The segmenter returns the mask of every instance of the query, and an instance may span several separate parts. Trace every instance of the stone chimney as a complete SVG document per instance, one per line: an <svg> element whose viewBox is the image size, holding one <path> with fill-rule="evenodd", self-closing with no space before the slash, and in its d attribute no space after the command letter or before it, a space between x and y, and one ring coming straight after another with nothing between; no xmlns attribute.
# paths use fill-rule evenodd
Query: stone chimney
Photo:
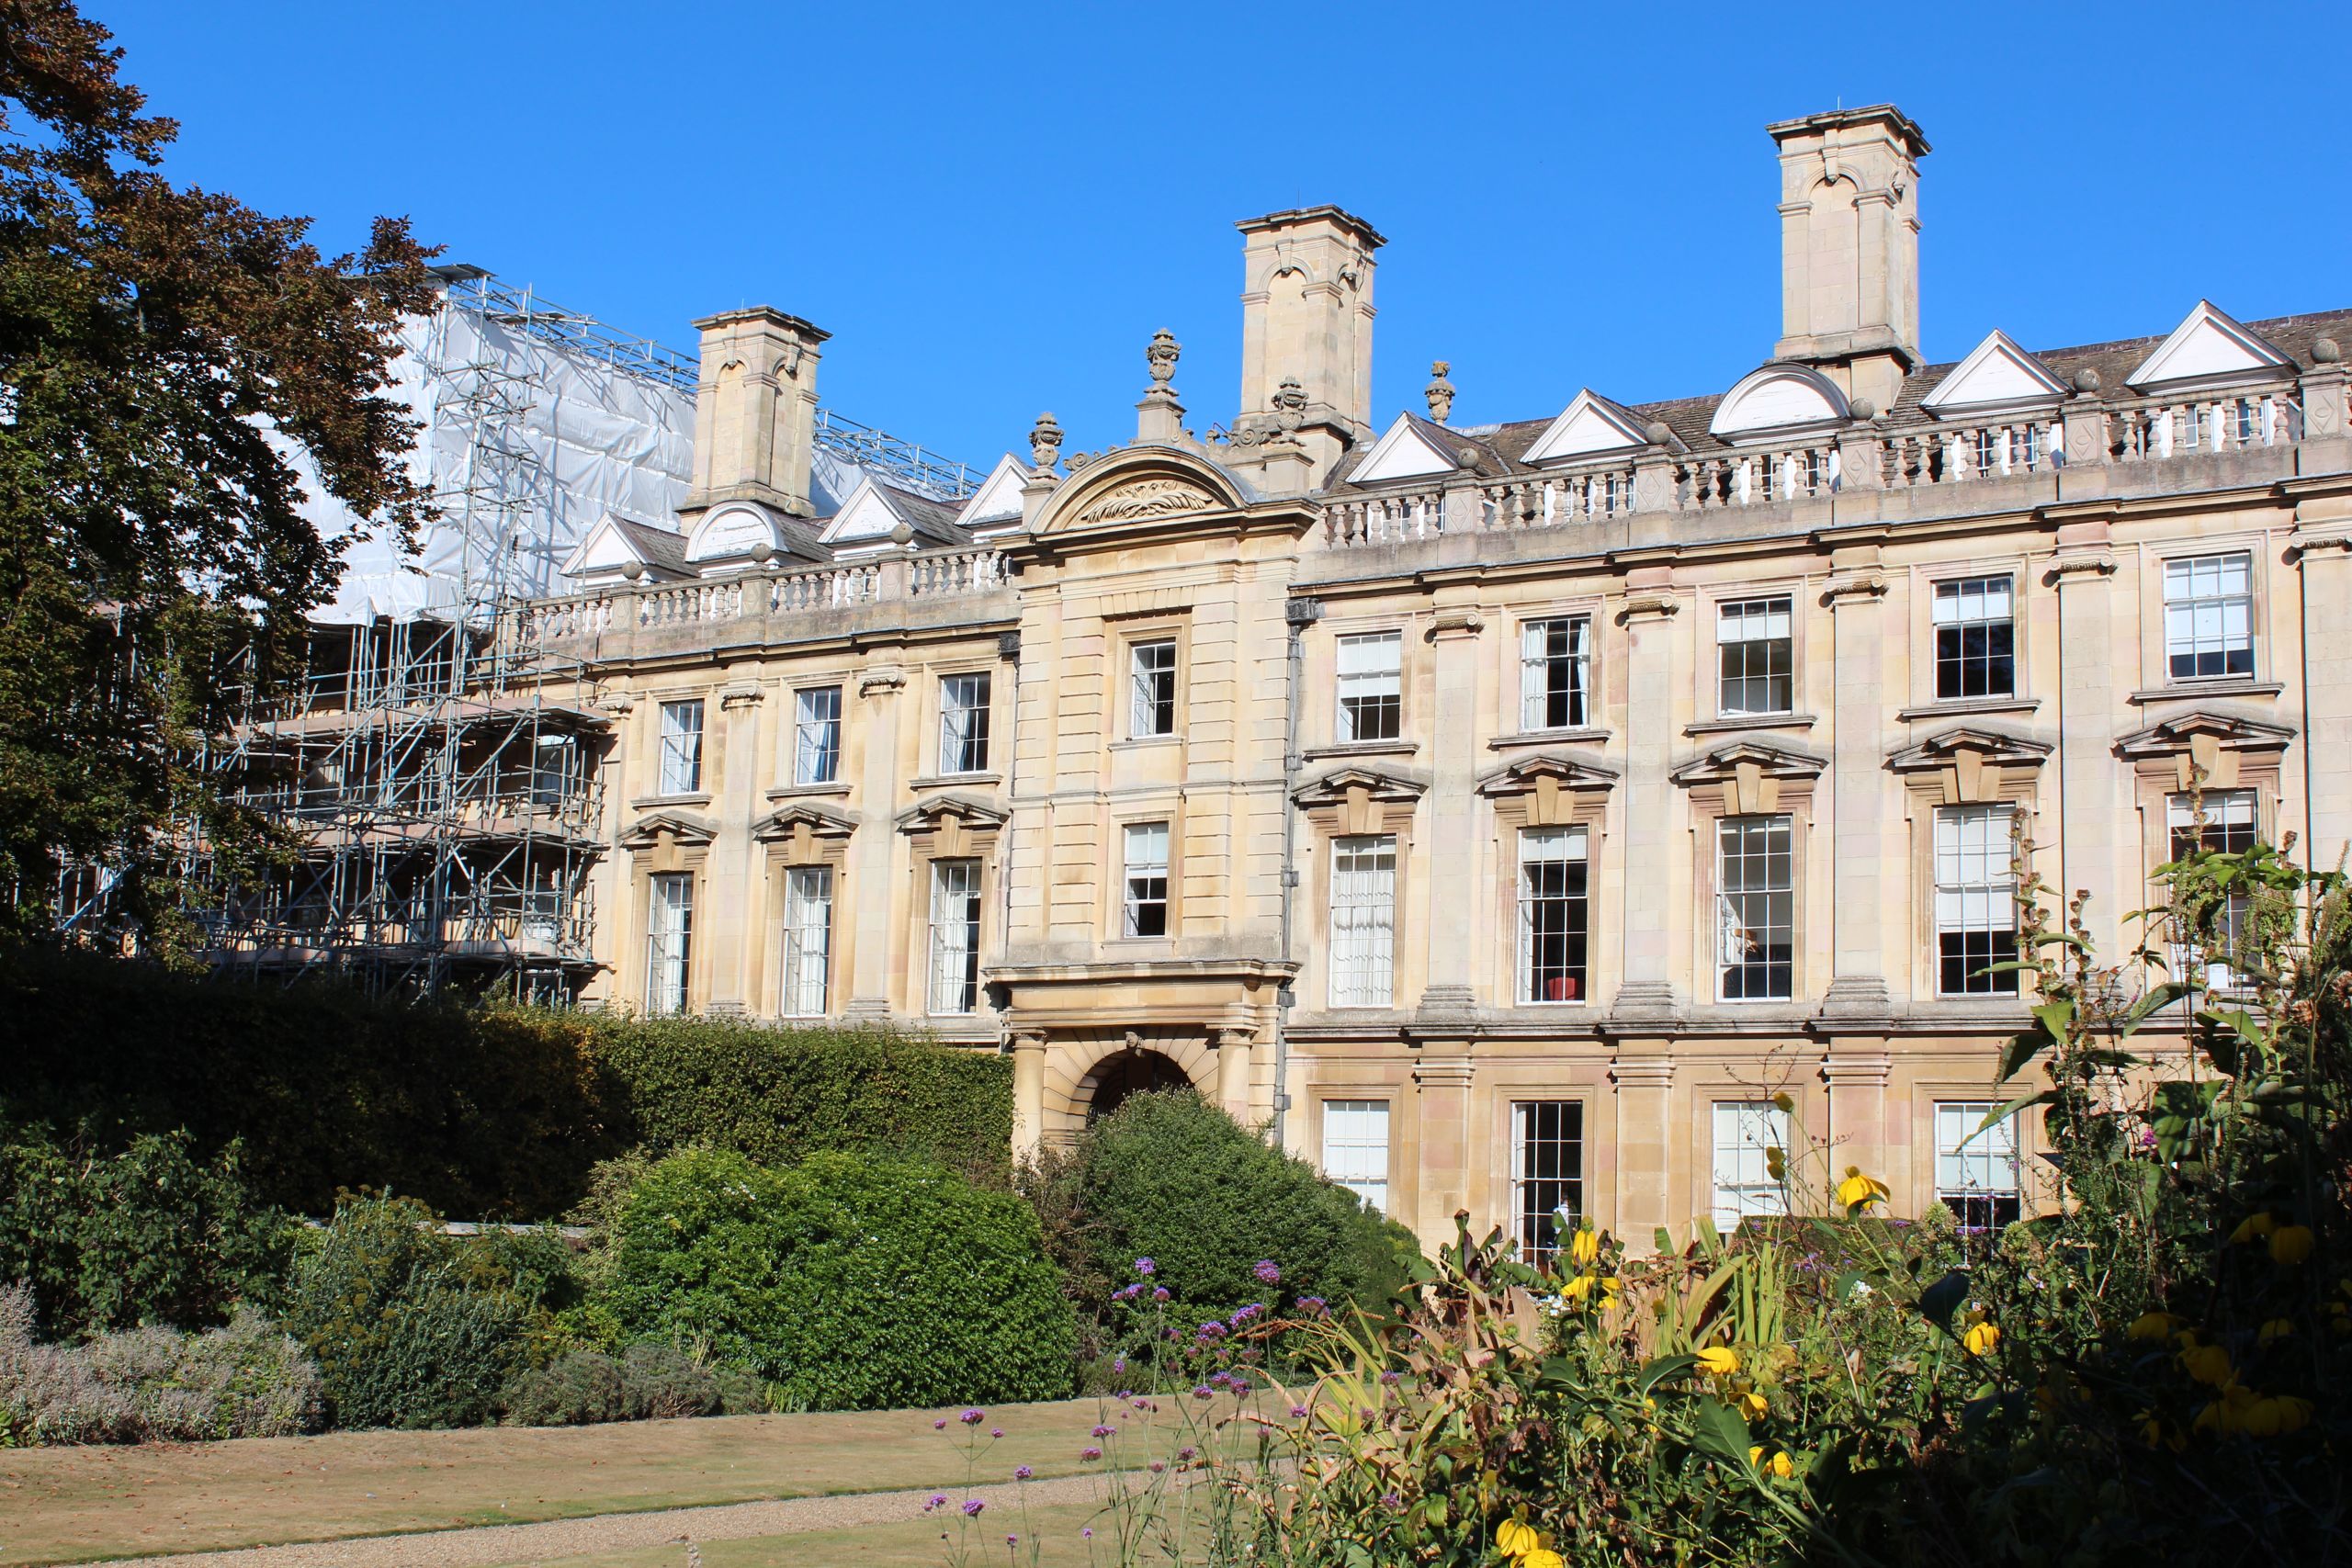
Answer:
<svg viewBox="0 0 2352 1568"><path fill-rule="evenodd" d="M799 318L761 306L714 314L693 323L702 333L694 448L694 484L680 512L695 513L732 499L759 502L793 515L812 516L810 472L817 397L818 347L831 335Z"/></svg>
<svg viewBox="0 0 2352 1568"><path fill-rule="evenodd" d="M1917 160L1930 150L1917 126L1891 104L1842 109L1770 125L1781 164L1783 273L1783 332L1773 356L1813 363L1853 398L1869 398L1882 410L1893 407L1905 375L1922 360L1918 348Z"/></svg>
<svg viewBox="0 0 2352 1568"><path fill-rule="evenodd" d="M1385 240L1366 222L1332 205L1268 214L1237 225L1245 238L1244 324L1240 420L1270 412L1285 379L1295 379L1306 399L1296 436L1315 458L1318 477L1351 446L1372 438L1371 369L1373 338L1374 253Z"/></svg>

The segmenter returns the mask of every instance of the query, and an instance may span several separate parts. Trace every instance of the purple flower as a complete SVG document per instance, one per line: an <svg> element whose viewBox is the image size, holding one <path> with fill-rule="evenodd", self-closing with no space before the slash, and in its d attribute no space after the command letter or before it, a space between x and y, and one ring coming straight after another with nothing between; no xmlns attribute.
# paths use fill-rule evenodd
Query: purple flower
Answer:
<svg viewBox="0 0 2352 1568"><path fill-rule="evenodd" d="M945 1506L949 1500L944 1495L934 1494L926 1502L924 1506L924 1511L929 1512Z"/></svg>
<svg viewBox="0 0 2352 1568"><path fill-rule="evenodd" d="M1002 1438L1005 1435L1002 1428L999 1427L992 1427L990 1433L991 1438Z"/></svg>
<svg viewBox="0 0 2352 1568"><path fill-rule="evenodd" d="M1164 1461L1155 1460L1150 1462L1149 1469L1151 1473L1158 1474L1163 1472L1166 1467Z"/></svg>
<svg viewBox="0 0 2352 1568"><path fill-rule="evenodd" d="M1102 1449L1092 1446L1089 1446L1081 1450L1080 1456L1082 1461L1096 1461L1102 1458Z"/></svg>
<svg viewBox="0 0 2352 1568"><path fill-rule="evenodd" d="M1230 1382L1231 1391L1237 1398L1246 1397L1252 1390L1246 1379L1236 1377Z"/></svg>
<svg viewBox="0 0 2352 1568"><path fill-rule="evenodd" d="M1397 1384L1400 1381L1400 1374L1392 1370L1381 1372L1379 1381L1385 1385L1393 1386Z"/></svg>
<svg viewBox="0 0 2352 1568"><path fill-rule="evenodd" d="M1254 1265L1253 1272L1257 1279L1266 1284L1271 1285L1280 1282L1280 1269L1272 1260L1261 1259Z"/></svg>
<svg viewBox="0 0 2352 1568"><path fill-rule="evenodd" d="M1201 1324L1195 1333L1202 1339L1213 1339L1224 1337L1227 1331L1226 1325L1220 1322L1212 1321Z"/></svg>
<svg viewBox="0 0 2352 1568"><path fill-rule="evenodd" d="M1156 1272L1156 1262L1147 1256L1136 1259L1135 1263L1135 1270L1137 1275L1148 1277Z"/></svg>
<svg viewBox="0 0 2352 1568"><path fill-rule="evenodd" d="M1401 1509L1404 1506L1403 1498L1394 1493L1383 1494L1380 1501L1381 1505L1391 1509Z"/></svg>
<svg viewBox="0 0 2352 1568"><path fill-rule="evenodd" d="M1195 1399L1207 1400L1214 1397L1214 1390L1205 1383L1195 1387L1192 1392Z"/></svg>
<svg viewBox="0 0 2352 1568"><path fill-rule="evenodd" d="M1018 1481L1026 1481L1032 1478L1034 1472L1031 1466L1023 1464L1016 1467L1013 1472L1014 1478Z"/></svg>
<svg viewBox="0 0 2352 1568"><path fill-rule="evenodd" d="M1091 1430L1090 1435L1097 1438L1106 1438L1115 1434L1116 1428L1108 1425L1099 1424Z"/></svg>
<svg viewBox="0 0 2352 1568"><path fill-rule="evenodd" d="M1093 1533L1091 1527L1086 1527L1081 1529L1081 1539L1091 1540Z"/></svg>
<svg viewBox="0 0 2352 1568"><path fill-rule="evenodd" d="M1295 1404L1290 1407L1290 1414L1293 1418L1305 1418L1309 1413L1306 1406L1299 1404Z"/></svg>
<svg viewBox="0 0 2352 1568"><path fill-rule="evenodd" d="M1190 1461L1195 1455L1196 1451L1194 1448L1187 1446L1180 1449L1177 1457L1180 1461Z"/></svg>
<svg viewBox="0 0 2352 1568"><path fill-rule="evenodd" d="M1317 1296L1304 1296L1299 1299L1297 1303L1301 1310L1318 1314L1327 1311L1328 1304L1324 1298Z"/></svg>
<svg viewBox="0 0 2352 1568"><path fill-rule="evenodd" d="M985 1505L982 1500L975 1498L966 1500L962 1506L962 1513L968 1517L977 1517L983 1511Z"/></svg>
<svg viewBox="0 0 2352 1568"><path fill-rule="evenodd" d="M1164 1287L1155 1287L1152 1292L1152 1296L1155 1302L1165 1303L1170 1299L1170 1292Z"/></svg>
<svg viewBox="0 0 2352 1568"><path fill-rule="evenodd" d="M943 1417L934 1420L934 1430L943 1430L947 1424L946 1419Z"/></svg>
<svg viewBox="0 0 2352 1568"><path fill-rule="evenodd" d="M967 1408L957 1418L960 1422L967 1426L977 1425L985 1418L983 1411L976 1408Z"/></svg>
<svg viewBox="0 0 2352 1568"><path fill-rule="evenodd" d="M1127 1370L1126 1359L1123 1355L1114 1357L1114 1372L1123 1373Z"/></svg>

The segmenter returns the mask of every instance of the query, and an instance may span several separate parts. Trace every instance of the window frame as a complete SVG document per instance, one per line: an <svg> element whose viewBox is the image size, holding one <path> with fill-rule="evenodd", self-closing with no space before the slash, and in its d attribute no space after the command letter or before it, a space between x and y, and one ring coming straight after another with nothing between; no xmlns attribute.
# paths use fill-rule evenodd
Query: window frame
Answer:
<svg viewBox="0 0 2352 1568"><path fill-rule="evenodd" d="M2023 1217L2024 1177L2024 1142L2018 1115L2012 1113L1994 1128L1978 1130L1985 1115L1999 1108L1996 1100L1936 1099L1929 1105L1934 1198L1951 1212L1964 1233L1991 1234ZM1974 1187L1966 1178L1969 1167L1981 1163L1986 1173L1996 1173L2006 1161L2010 1185ZM1985 1223L1970 1224L1970 1204L1984 1204ZM2005 1198L2010 1207L2007 1219L2000 1219L1998 1204ZM1962 1134L1947 1145L1947 1127ZM1963 1178L1955 1183L1946 1178L1956 1171Z"/></svg>
<svg viewBox="0 0 2352 1568"><path fill-rule="evenodd" d="M985 881L983 861L977 855L937 856L928 861L923 1010L928 1017L970 1017L979 1010L978 966L983 930ZM943 960L960 955L962 976L954 982L961 997L960 1005L940 1006L947 974ZM961 915L942 910L944 897L961 896L968 906ZM968 874L970 886L954 894L945 886L949 874ZM960 928L962 947L943 943L951 928Z"/></svg>
<svg viewBox="0 0 2352 1568"><path fill-rule="evenodd" d="M2018 960L2016 863L2009 847L2015 843L2018 808L2007 801L1950 804L1936 807L1929 825L1933 914L1935 994L1940 998L2014 998L2019 994L2019 972L2013 970L1985 976L1979 973L1989 965ZM1978 820L2000 823L1999 872L1990 870L1995 847L1989 840L1974 846L1968 842L1967 824ZM1968 937L1985 935L1983 953L1971 953ZM1984 905L1981 924L1971 912L1972 900ZM1956 960L1948 938L1964 939ZM1959 988L1951 986L1954 962L1961 964ZM2007 909L2007 925L1999 923L1999 905Z"/></svg>
<svg viewBox="0 0 2352 1568"><path fill-rule="evenodd" d="M2162 556L2154 577L2158 603L2157 635L2165 685L2188 686L2260 679L2260 640L2256 626L2259 599L2255 549L2238 547ZM2184 657L2198 664L2207 657L2205 634L2197 625L2199 609L2211 604L2222 624L2214 638L2213 653L2222 669L2178 673L2177 660ZM2243 572L2243 587L2233 593L2224 586L2210 595L2195 592L2197 568L2208 565L2224 571L2235 562ZM2232 644L2228 623L2233 606L2243 614L2243 669L2228 668L2239 649ZM2173 593L2176 568L2184 569L2189 591L2177 602ZM2184 626L2177 630L2176 611L2183 612ZM2180 629L2187 631L2185 656L2181 651Z"/></svg>
<svg viewBox="0 0 2352 1568"><path fill-rule="evenodd" d="M1179 728L1181 650L1174 631L1156 632L1132 637L1126 642L1129 704L1126 738L1132 739L1157 739L1175 737ZM1146 668L1147 655L1155 659L1164 650L1165 667Z"/></svg>
<svg viewBox="0 0 2352 1568"><path fill-rule="evenodd" d="M1792 1001L1796 996L1799 947L1802 927L1798 894L1804 873L1796 813L1784 809L1771 812L1727 813L1713 818L1713 939L1711 945L1714 998L1724 1003L1777 1003ZM1733 900L1761 896L1768 900L1776 895L1786 899L1787 959L1745 960L1736 964L1726 959L1734 915ZM1744 885L1736 891L1730 886L1724 835L1736 827L1742 833L1741 859L1750 858L1744 840L1751 824L1760 826L1768 834L1776 822L1784 835L1788 874L1784 886L1758 887ZM1729 981L1733 969L1765 968L1767 983L1775 964L1786 968L1783 991L1734 995ZM1739 927L1745 932L1759 929L1758 923L1745 919L1746 907L1742 905ZM1782 928L1770 921L1766 920L1759 928L1768 934ZM1769 840L1764 849L1769 878L1771 849Z"/></svg>
<svg viewBox="0 0 2352 1568"><path fill-rule="evenodd" d="M992 670L983 669L940 671L937 682L938 705L938 737L935 761L939 777L960 777L989 773L992 738L992 711L995 694ZM950 692L967 682L978 683L978 699L970 705L950 705ZM961 734L957 730L958 715L967 720Z"/></svg>
<svg viewBox="0 0 2352 1568"><path fill-rule="evenodd" d="M1589 611L1527 618L1520 624L1520 732L1533 734L1587 728L1592 724L1593 615ZM1564 699L1570 716L1559 723L1550 722L1551 709ZM1566 632L1567 648L1556 651L1550 646L1556 633ZM1555 691L1555 676L1566 672L1566 691ZM1534 641L1541 635L1545 645L1539 650Z"/></svg>
<svg viewBox="0 0 2352 1568"><path fill-rule="evenodd" d="M692 1012L693 944L696 874L691 870L657 871L649 874L646 927L645 1010L648 1016L682 1016ZM677 917L674 930L665 930L664 908ZM683 890L683 897L666 897Z"/></svg>
<svg viewBox="0 0 2352 1568"><path fill-rule="evenodd" d="M1553 1189L1566 1189L1573 1199L1572 1218L1580 1218L1590 1212L1586 1157L1589 1141L1584 1098L1521 1098L1514 1093L1509 1100L1508 1224L1522 1261L1535 1263L1557 1256L1559 1235L1551 1216L1564 1203L1543 1203ZM1573 1174L1531 1172L1529 1155L1537 1146L1573 1151ZM1549 1137L1536 1138L1540 1112L1547 1110L1561 1112L1560 1123L1572 1123L1572 1130L1556 1124Z"/></svg>
<svg viewBox="0 0 2352 1568"><path fill-rule="evenodd" d="M2244 784L2227 789L2208 788L2199 793L2179 790L2166 792L2163 802L2166 861L2177 860L2192 847L2239 853L2263 838L2263 801L2259 789ZM2174 977L2186 979L2194 972L2197 984L2208 992L2227 995L2245 989L2226 958L2203 953L2187 942L2168 942L2166 958ZM2251 910L2251 896L2242 893L2229 895L2223 916L2223 928L2232 950L2241 939L2243 923Z"/></svg>
<svg viewBox="0 0 2352 1568"><path fill-rule="evenodd" d="M2018 573L2005 570L1929 580L1928 587L1932 700L1939 703L2015 701L2018 694ZM1996 583L2006 599L2006 613L1996 618L1987 614L1966 615L1971 589L1981 604ZM1968 692L1968 671L1972 665L1983 665L1984 691ZM1982 652L1972 657L1965 643L1968 631L1982 627L1984 646ZM2006 688L1994 690L1994 671L2006 667ZM1944 649L1947 630L1955 636L1955 651L1948 659ZM1941 609L1948 598L1956 605L1951 619L1947 620ZM1946 669L1952 670L1954 690L1946 691ZM2006 650L1996 653L1992 645L1997 640L2006 640Z"/></svg>
<svg viewBox="0 0 2352 1568"><path fill-rule="evenodd" d="M1160 941L1174 935L1172 856L1174 842L1171 818L1155 818L1125 821L1119 824L1120 881L1120 910L1118 934L1122 940ZM1148 852L1157 834L1158 861L1136 859L1138 842ZM1158 930L1141 929L1154 922L1148 917L1156 910Z"/></svg>
<svg viewBox="0 0 2352 1568"><path fill-rule="evenodd" d="M1583 822L1549 826L1521 826L1514 841L1514 884L1517 910L1517 963L1512 1003L1517 1006L1572 1006L1589 1002L1591 951L1591 832ZM1541 972L1537 944L1542 935L1538 908L1552 902L1560 905L1563 929L1556 934L1563 949L1557 976ZM1556 865L1565 868L1558 894L1538 894L1532 885L1531 871ZM1557 839L1566 853L1531 860L1530 841ZM1553 981L1564 982L1565 996L1537 995L1538 990L1550 990Z"/></svg>
<svg viewBox="0 0 2352 1568"><path fill-rule="evenodd" d="M1327 840L1329 870L1327 879L1326 933L1326 1005L1332 1009L1384 1009L1395 1006L1396 902L1399 843L1396 833L1339 834ZM1343 977L1356 975L1342 955L1362 962L1361 983L1343 986ZM1365 896L1361 884L1343 890L1343 877L1371 878L1373 893ZM1386 863L1369 866L1350 863L1368 857Z"/></svg>
<svg viewBox="0 0 2352 1568"><path fill-rule="evenodd" d="M1708 1168L1710 1176L1710 1215L1720 1231L1728 1235L1745 1217L1781 1217L1789 1212L1787 1177L1773 1180L1769 1172L1769 1148L1777 1147L1781 1151L1783 1173L1792 1168L1791 1116L1770 1099L1711 1099L1707 1102ZM1724 1140L1725 1112L1730 1112L1736 1141L1728 1146ZM1728 1148L1736 1162L1727 1181L1724 1158ZM1728 1208L1724 1201L1726 1192L1733 1196Z"/></svg>
<svg viewBox="0 0 2352 1568"><path fill-rule="evenodd" d="M1755 592L1714 601L1713 676L1714 710L1718 718L1759 720L1793 716L1797 710L1797 595L1793 590ZM1736 681L1743 701L1757 683L1761 682L1769 703L1775 680L1786 682L1785 705L1776 707L1732 706L1732 685ZM1726 638L1727 625L1736 612L1743 633L1752 621L1761 620L1764 635ZM1776 605L1786 625L1781 637L1770 635ZM1784 668L1775 671L1771 652L1776 645L1784 649ZM1740 649L1740 673L1731 674L1728 662L1733 649ZM1753 669L1751 649L1765 649L1762 672Z"/></svg>
<svg viewBox="0 0 2352 1568"><path fill-rule="evenodd" d="M825 1018L831 1013L832 937L838 880L831 863L785 866L784 939L780 978L779 1016L786 1018ZM811 960L810 935L814 932L815 1007L807 1006L809 979L805 967ZM822 880L821 897L813 899L803 892L804 882ZM821 904L822 919L813 924L805 919L805 911L813 903Z"/></svg>
<svg viewBox="0 0 2352 1568"><path fill-rule="evenodd" d="M844 728L844 687L840 682L794 688L793 776L794 787L820 787L839 784ZM811 716L811 700L830 695L831 713Z"/></svg>
<svg viewBox="0 0 2352 1568"><path fill-rule="evenodd" d="M705 698L662 699L657 707L656 795L664 798L682 798L703 794L704 741L707 721ZM673 717L692 714L692 726L673 726Z"/></svg>
<svg viewBox="0 0 2352 1568"><path fill-rule="evenodd" d="M1385 1098L1335 1095L1322 1097L1319 1107L1318 1168L1327 1179L1355 1193L1371 1210L1385 1216L1389 1213L1395 1118L1391 1100ZM1359 1135L1335 1136L1335 1111L1378 1121L1378 1142ZM1336 1170L1334 1151L1376 1154L1376 1158L1344 1163L1364 1165L1364 1170ZM1365 1191L1366 1188L1377 1188L1377 1195ZM1369 1174L1376 1164L1377 1175Z"/></svg>
<svg viewBox="0 0 2352 1568"><path fill-rule="evenodd" d="M1403 653L1404 639L1401 627L1340 635L1335 639L1334 671L1335 682L1334 738L1340 746L1394 743L1402 739ZM1351 649L1366 648L1383 644L1393 651L1393 666L1353 671L1348 669ZM1368 712L1381 716L1374 728L1385 728L1385 733L1365 733L1363 716ZM1351 692L1351 682L1368 689L1385 682L1389 689Z"/></svg>

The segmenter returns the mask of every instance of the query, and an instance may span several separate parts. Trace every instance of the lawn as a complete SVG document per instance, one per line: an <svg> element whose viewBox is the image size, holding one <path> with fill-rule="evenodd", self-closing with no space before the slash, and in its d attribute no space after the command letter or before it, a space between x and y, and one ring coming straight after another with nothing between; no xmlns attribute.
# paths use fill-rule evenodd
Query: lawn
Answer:
<svg viewBox="0 0 2352 1568"><path fill-rule="evenodd" d="M197 1445L0 1450L0 1564L20 1564L312 1540L750 1500L955 1484L963 1477L962 1458L931 1425L937 1412L897 1412L704 1418L567 1428L490 1428L424 1433L365 1432ZM1023 1462L1043 1477L1075 1472L1099 1406L1088 1400L992 1408L989 1421L1008 1434L987 1456L985 1480L997 1483ZM936 1529L916 1526L912 1544L935 1549ZM779 1561L770 1557L707 1556L711 1562ZM613 1562L660 1561L644 1553Z"/></svg>
<svg viewBox="0 0 2352 1568"><path fill-rule="evenodd" d="M953 1560L954 1522L924 1518L905 1523L704 1543L699 1549L704 1568L795 1568L842 1563L865 1568L937 1568ZM1092 1523L1102 1529L1094 1505L1069 1505L1035 1509L1026 1520L989 1518L985 1529L975 1525L967 1540L969 1562L977 1568L1029 1568L1031 1539L1038 1544L1037 1568L1084 1568L1103 1559L1100 1551L1091 1556L1080 1531ZM553 1559L535 1568L683 1568L687 1557L682 1545ZM1022 1535L1018 1548L1007 1546L1007 1529Z"/></svg>

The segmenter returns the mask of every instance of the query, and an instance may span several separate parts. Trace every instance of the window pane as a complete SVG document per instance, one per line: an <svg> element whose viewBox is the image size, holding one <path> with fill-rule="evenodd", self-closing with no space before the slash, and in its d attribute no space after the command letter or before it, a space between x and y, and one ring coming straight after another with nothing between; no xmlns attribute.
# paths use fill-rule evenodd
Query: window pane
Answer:
<svg viewBox="0 0 2352 1568"><path fill-rule="evenodd" d="M650 878L648 936L647 1011L653 1014L673 1014L684 1011L688 1007L694 882L692 874L660 874Z"/></svg>
<svg viewBox="0 0 2352 1568"><path fill-rule="evenodd" d="M1940 700L2014 695L2012 582L2007 576L1937 583L1931 615L1936 628L1937 694Z"/></svg>
<svg viewBox="0 0 2352 1568"><path fill-rule="evenodd" d="M1520 1000L1535 1003L1579 1001L1585 999L1589 940L1589 894L1586 829L1577 827L1523 830L1520 837Z"/></svg>
<svg viewBox="0 0 2352 1568"><path fill-rule="evenodd" d="M1725 716L1780 714L1792 711L1792 597L1777 597L1724 603L1719 606L1717 635L1719 649L1719 709Z"/></svg>
<svg viewBox="0 0 2352 1568"><path fill-rule="evenodd" d="M1991 1101L1939 1102L1935 1107L1937 1197L1951 1209L1964 1229L1992 1229L2013 1223L2020 1216L2021 1183L2017 1120L2014 1114L1986 1128L1982 1124L1996 1108Z"/></svg>
<svg viewBox="0 0 2352 1568"><path fill-rule="evenodd" d="M942 681L940 772L946 774L983 772L988 768L990 678L987 671L944 676Z"/></svg>
<svg viewBox="0 0 2352 1568"><path fill-rule="evenodd" d="M1169 827L1163 823L1128 824L1125 830L1125 897L1122 931L1127 937L1161 937L1168 934Z"/></svg>
<svg viewBox="0 0 2352 1568"><path fill-rule="evenodd" d="M1555 1213L1565 1210L1572 1222L1582 1213L1582 1103L1578 1101L1537 1101L1514 1104L1511 1196L1514 1234L1523 1258L1532 1262L1552 1256L1557 1249L1559 1232Z"/></svg>
<svg viewBox="0 0 2352 1568"><path fill-rule="evenodd" d="M1771 1175L1770 1150L1788 1151L1788 1117L1771 1101L1716 1102L1713 1107L1713 1218L1718 1227L1727 1231L1749 1214L1775 1215L1787 1213L1784 1183Z"/></svg>
<svg viewBox="0 0 2352 1568"><path fill-rule="evenodd" d="M1129 733L1136 738L1173 734L1175 728L1176 646L1173 640L1158 640L1135 644L1130 650L1131 706Z"/></svg>
<svg viewBox="0 0 2352 1568"><path fill-rule="evenodd" d="M1338 738L1342 742L1396 739L1401 733L1401 633L1391 632L1339 637L1337 647L1339 713Z"/></svg>
<svg viewBox="0 0 2352 1568"><path fill-rule="evenodd" d="M957 1014L972 1012L977 1006L980 910L980 865L977 860L933 861L928 1007L932 1013Z"/></svg>
<svg viewBox="0 0 2352 1568"><path fill-rule="evenodd" d="M1793 994L1793 890L1791 818L1785 816L1722 818L1718 831L1718 916L1720 931L1720 993L1723 999L1789 999Z"/></svg>
<svg viewBox="0 0 2352 1568"><path fill-rule="evenodd" d="M807 688L797 694L795 782L805 786L834 783L838 778L841 729L841 687Z"/></svg>
<svg viewBox="0 0 2352 1568"><path fill-rule="evenodd" d="M826 1015L832 901L832 871L829 866L792 867L786 873L783 1013L791 1017L821 1017Z"/></svg>
<svg viewBox="0 0 2352 1568"><path fill-rule="evenodd" d="M1331 1007L1386 1007L1392 1003L1395 903L1395 839L1391 836L1341 838L1332 840L1329 952Z"/></svg>
<svg viewBox="0 0 2352 1568"><path fill-rule="evenodd" d="M2166 560L2164 567L2165 620L2168 672L2174 679L2198 679L2254 673L2251 609L2251 556L2243 552Z"/></svg>
<svg viewBox="0 0 2352 1568"><path fill-rule="evenodd" d="M662 703L660 711L661 732L659 793L665 795L694 794L700 791L700 770L704 705L699 701Z"/></svg>
<svg viewBox="0 0 2352 1568"><path fill-rule="evenodd" d="M1323 1137L1323 1171L1327 1178L1349 1189L1377 1212L1386 1213L1389 1153L1389 1104L1384 1100L1328 1100L1324 1102Z"/></svg>
<svg viewBox="0 0 2352 1568"><path fill-rule="evenodd" d="M1988 965L2015 962L2018 956L2012 807L1939 807L1935 819L1935 880L1939 992L1949 995L1979 994L2014 995L2018 988L2016 971L1984 974Z"/></svg>
<svg viewBox="0 0 2352 1568"><path fill-rule="evenodd" d="M1522 694L1521 728L1528 731L1584 726L1588 721L1590 627L1589 616L1526 623L1522 629L1521 677Z"/></svg>

